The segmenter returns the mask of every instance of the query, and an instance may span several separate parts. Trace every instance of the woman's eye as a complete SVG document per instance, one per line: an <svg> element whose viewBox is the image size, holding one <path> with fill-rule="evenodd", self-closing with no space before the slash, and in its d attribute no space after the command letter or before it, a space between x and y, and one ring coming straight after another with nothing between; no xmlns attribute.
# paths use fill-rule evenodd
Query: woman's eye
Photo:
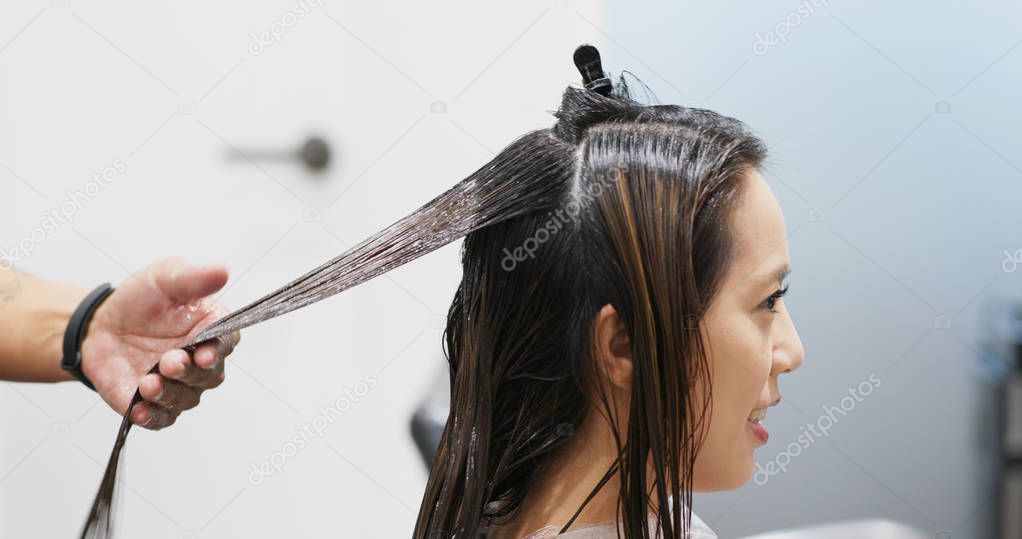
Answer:
<svg viewBox="0 0 1022 539"><path fill-rule="evenodd" d="M779 312L776 309L776 303L786 294L788 290L788 286L785 284L784 288L779 290L775 292L764 302L763 306L771 312L775 313Z"/></svg>

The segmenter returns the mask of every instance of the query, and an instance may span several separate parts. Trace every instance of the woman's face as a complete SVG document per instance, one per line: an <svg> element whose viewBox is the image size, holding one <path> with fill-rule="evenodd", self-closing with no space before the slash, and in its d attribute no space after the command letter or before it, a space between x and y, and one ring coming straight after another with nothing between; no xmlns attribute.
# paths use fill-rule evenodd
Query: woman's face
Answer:
<svg viewBox="0 0 1022 539"><path fill-rule="evenodd" d="M736 242L733 260L701 324L707 347L712 386L708 428L696 458L693 474L694 489L700 491L730 490L739 487L750 478L754 468L753 451L766 443L766 428L759 421L766 408L780 402L778 375L798 369L803 360L803 347L792 321L778 293L783 287L789 264L786 232L782 213L770 187L758 172L750 172L744 179L744 193L731 216L730 225Z"/></svg>

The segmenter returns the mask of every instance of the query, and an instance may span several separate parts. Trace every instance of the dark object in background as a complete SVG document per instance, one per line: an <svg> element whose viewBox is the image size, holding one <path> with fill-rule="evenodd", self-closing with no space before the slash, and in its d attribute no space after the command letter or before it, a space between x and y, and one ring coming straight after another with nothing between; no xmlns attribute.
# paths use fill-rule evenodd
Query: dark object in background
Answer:
<svg viewBox="0 0 1022 539"><path fill-rule="evenodd" d="M430 392L417 408L412 417L410 424L412 437L428 471L431 468L450 412L450 385L447 361L443 360L443 368L430 388Z"/></svg>
<svg viewBox="0 0 1022 539"><path fill-rule="evenodd" d="M995 442L990 454L995 464L996 473L993 511L996 516L995 537L1002 539L1022 539L1022 304L1004 302L987 318L986 326L994 331L992 347L994 360L987 363L991 391L987 392L987 406L982 413L991 417L994 421Z"/></svg>
<svg viewBox="0 0 1022 539"><path fill-rule="evenodd" d="M329 145L324 139L316 136L310 136L298 148L284 151L259 149L244 150L232 147L231 158L236 160L240 159L254 163L258 161L282 161L299 162L310 171L319 172L325 169L331 162L331 153Z"/></svg>
<svg viewBox="0 0 1022 539"><path fill-rule="evenodd" d="M411 434L428 470L431 467L439 445L449 412L449 403L440 403L428 401L422 404L413 415L411 423Z"/></svg>
<svg viewBox="0 0 1022 539"><path fill-rule="evenodd" d="M1003 445L1003 467L1000 484L1000 514L1001 538L1022 538L1022 369L1016 368L1006 376L1003 394ZM1021 347L1015 346L1015 359L1020 360Z"/></svg>
<svg viewBox="0 0 1022 539"><path fill-rule="evenodd" d="M326 168L330 161L330 153L329 148L325 140L317 137L311 137L304 143L299 152L301 161L311 170L317 171Z"/></svg>

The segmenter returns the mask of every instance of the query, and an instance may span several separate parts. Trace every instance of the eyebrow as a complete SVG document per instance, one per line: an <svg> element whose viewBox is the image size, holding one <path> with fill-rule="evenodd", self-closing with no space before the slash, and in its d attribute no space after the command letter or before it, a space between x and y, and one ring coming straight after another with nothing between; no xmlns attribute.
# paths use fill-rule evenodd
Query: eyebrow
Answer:
<svg viewBox="0 0 1022 539"><path fill-rule="evenodd" d="M777 271L775 276L778 283L782 283L791 273L791 268L786 264Z"/></svg>
<svg viewBox="0 0 1022 539"><path fill-rule="evenodd" d="M771 273L765 275L756 281L762 286L764 286L775 282L780 284L790 275L791 271L790 267L786 264Z"/></svg>

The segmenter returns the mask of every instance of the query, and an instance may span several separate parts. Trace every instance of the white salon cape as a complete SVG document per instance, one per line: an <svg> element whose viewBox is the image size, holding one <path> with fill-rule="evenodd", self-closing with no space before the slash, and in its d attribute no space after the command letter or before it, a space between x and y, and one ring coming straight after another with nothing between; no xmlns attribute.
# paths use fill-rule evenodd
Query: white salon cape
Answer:
<svg viewBox="0 0 1022 539"><path fill-rule="evenodd" d="M613 521L599 524L595 524L569 530L562 534L558 535L560 527L554 525L546 526L527 535L522 539L545 539L549 538L584 539L616 539L618 535L618 530ZM694 513L691 513L691 526L689 530L688 539L718 539L716 533ZM650 513L648 520L648 526L651 531L651 537L657 537L656 531L659 526L658 519L654 513ZM620 530L622 538L624 536L623 525ZM673 507L673 497L669 498Z"/></svg>

